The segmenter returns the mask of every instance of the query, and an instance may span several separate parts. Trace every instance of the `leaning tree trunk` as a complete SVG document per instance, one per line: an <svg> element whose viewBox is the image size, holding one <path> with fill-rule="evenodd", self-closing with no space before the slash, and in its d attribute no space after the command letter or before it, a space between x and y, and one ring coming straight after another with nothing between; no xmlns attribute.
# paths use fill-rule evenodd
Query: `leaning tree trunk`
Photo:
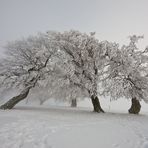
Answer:
<svg viewBox="0 0 148 148"><path fill-rule="evenodd" d="M14 97L7 102L1 106L0 105L0 109L5 109L3 110L7 109L11 109L19 102L23 100L28 96L30 89L30 87L29 87L24 90L18 95Z"/></svg>
<svg viewBox="0 0 148 148"><path fill-rule="evenodd" d="M71 107L77 107L77 100L76 99L72 99L71 102Z"/></svg>
<svg viewBox="0 0 148 148"><path fill-rule="evenodd" d="M140 111L141 107L140 103L136 98L132 98L132 104L130 109L128 110L130 114L138 114Z"/></svg>
<svg viewBox="0 0 148 148"><path fill-rule="evenodd" d="M104 113L104 111L101 107L99 100L97 96L93 97L95 96L93 95L92 94L91 99L94 109L94 113L95 112L101 113L100 112Z"/></svg>

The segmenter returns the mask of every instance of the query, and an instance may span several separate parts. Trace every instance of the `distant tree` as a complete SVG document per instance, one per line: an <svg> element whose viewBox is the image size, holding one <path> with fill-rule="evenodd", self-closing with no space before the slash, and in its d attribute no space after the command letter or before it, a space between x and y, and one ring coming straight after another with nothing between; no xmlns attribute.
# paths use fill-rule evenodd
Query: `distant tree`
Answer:
<svg viewBox="0 0 148 148"><path fill-rule="evenodd" d="M83 90L78 87L71 84L65 84L67 83L63 84L63 86L60 85L60 88L59 85L56 85L56 87L51 89L53 91L51 91L52 93L50 97L55 99L55 101L66 102L68 102L71 106L72 107L77 107L77 104L78 100L82 100L84 98L88 96L86 91Z"/></svg>
<svg viewBox="0 0 148 148"><path fill-rule="evenodd" d="M33 88L32 88L29 95L28 96L26 100L26 104L29 104L34 102L35 103L39 103L39 105L43 105L46 101L50 99L50 90L46 87L41 86L37 86Z"/></svg>

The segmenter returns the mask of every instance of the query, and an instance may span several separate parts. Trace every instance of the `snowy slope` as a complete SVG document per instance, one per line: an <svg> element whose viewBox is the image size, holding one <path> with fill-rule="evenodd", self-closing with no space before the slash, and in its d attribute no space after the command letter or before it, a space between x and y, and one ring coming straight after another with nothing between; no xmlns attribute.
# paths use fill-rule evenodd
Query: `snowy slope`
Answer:
<svg viewBox="0 0 148 148"><path fill-rule="evenodd" d="M68 107L45 107L17 106L14 110L0 111L0 148L148 148L148 114L130 115L126 113L107 113L103 114L93 113L90 108L82 108L72 109Z"/></svg>

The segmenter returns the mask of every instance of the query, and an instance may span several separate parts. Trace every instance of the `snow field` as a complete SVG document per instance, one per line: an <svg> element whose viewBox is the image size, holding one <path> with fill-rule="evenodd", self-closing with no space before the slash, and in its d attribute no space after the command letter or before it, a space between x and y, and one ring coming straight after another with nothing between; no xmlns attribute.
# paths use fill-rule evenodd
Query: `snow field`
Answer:
<svg viewBox="0 0 148 148"><path fill-rule="evenodd" d="M148 127L147 129L148 122L148 118L147 114L135 115L131 115L124 113L108 113L102 114L94 113L90 110L86 108L82 108L72 109L68 107L30 107L21 106L9 111L0 111L0 147L3 148L91 148L89 147L98 148L98 147L105 148L148 148Z"/></svg>

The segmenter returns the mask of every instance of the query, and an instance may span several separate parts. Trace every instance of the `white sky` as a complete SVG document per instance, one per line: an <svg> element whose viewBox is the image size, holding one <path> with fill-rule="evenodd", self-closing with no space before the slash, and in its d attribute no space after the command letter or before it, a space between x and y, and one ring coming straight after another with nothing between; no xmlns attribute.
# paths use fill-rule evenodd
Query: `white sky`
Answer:
<svg viewBox="0 0 148 148"><path fill-rule="evenodd" d="M75 29L85 32L96 31L98 39L103 40L115 41L121 43L125 43L128 41L127 37L132 34L143 35L144 33L145 39L141 43L140 47L145 47L148 43L148 0L0 0L0 52L3 48L7 41L15 40L39 32L45 32L48 30L53 30L62 31L66 30Z"/></svg>

